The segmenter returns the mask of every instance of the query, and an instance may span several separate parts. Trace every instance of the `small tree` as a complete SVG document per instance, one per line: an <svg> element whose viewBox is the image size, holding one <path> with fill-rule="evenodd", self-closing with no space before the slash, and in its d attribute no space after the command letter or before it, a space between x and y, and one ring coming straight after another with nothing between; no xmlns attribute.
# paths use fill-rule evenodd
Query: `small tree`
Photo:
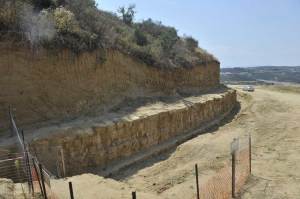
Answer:
<svg viewBox="0 0 300 199"><path fill-rule="evenodd" d="M135 9L135 5L133 3L131 6L130 4L128 8L126 8L123 6L118 9L118 13L120 13L122 18L123 22L128 25L132 25L134 18L134 17L136 13Z"/></svg>

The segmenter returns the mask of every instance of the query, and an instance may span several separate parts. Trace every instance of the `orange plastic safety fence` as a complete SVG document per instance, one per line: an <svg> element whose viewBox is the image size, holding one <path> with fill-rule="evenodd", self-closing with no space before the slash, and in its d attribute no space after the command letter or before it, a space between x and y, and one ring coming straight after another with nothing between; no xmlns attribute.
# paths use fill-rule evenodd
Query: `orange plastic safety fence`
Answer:
<svg viewBox="0 0 300 199"><path fill-rule="evenodd" d="M200 187L200 199L232 199L232 164L230 161L225 167L220 170ZM250 174L249 146L246 141L246 144L243 144L243 148L238 148L235 152L236 156L235 171L235 194L239 193L242 189L243 186L246 182Z"/></svg>

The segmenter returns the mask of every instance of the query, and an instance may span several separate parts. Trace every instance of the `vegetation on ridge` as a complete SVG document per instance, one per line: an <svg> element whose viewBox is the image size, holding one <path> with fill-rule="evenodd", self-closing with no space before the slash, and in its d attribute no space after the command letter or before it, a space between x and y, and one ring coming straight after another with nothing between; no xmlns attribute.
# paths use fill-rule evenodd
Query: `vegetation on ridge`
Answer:
<svg viewBox="0 0 300 199"><path fill-rule="evenodd" d="M134 23L135 6L121 7L118 11L119 15L99 10L94 0L0 0L0 29L1 35L0 39L7 37L8 33L17 32L22 32L33 45L42 45L45 47L54 49L59 48L68 48L76 52L87 51L97 49L107 50L108 49L115 49L129 55L137 58L147 64L152 66L169 68L180 67L190 67L216 60L213 56L198 47L198 41L191 37L179 37L176 28L165 26L160 22L155 22L151 18L138 23ZM105 61L105 57L103 57L102 61Z"/></svg>

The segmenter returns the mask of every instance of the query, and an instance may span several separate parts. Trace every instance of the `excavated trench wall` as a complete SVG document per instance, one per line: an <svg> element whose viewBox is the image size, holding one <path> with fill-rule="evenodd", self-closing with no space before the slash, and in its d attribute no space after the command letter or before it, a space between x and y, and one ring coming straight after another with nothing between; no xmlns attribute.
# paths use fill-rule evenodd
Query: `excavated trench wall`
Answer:
<svg viewBox="0 0 300 199"><path fill-rule="evenodd" d="M7 129L9 125L7 117L8 106L12 104L14 114L19 127L30 126L37 123L54 121L59 122L85 115L104 113L111 108L115 107L127 98L135 99L139 97L168 96L178 93L190 93L207 91L219 87L220 68L218 61L213 61L190 68L171 68L166 69L151 67L117 51L108 51L106 55L107 61L101 64L102 52L98 51L75 54L67 50L55 51L40 49L32 49L25 44L17 43L0 42L0 129ZM45 138L38 139L30 143L32 152L37 152L38 157L51 171L55 171L60 158L57 152L63 149L67 175L79 174L96 168L105 169L112 163L147 149L152 146L158 145L178 135L182 135L211 121L217 117L230 111L236 103L236 95L234 91L228 91L218 96L205 101L200 100L192 105L167 111L162 111L143 117L111 120L95 123L90 126L62 129L52 132Z"/></svg>
<svg viewBox="0 0 300 199"><path fill-rule="evenodd" d="M104 111L120 103L127 98L132 98L157 95L171 95L177 92L185 92L193 89L203 91L219 86L219 63L214 61L191 68L181 68L165 69L148 66L130 57L115 51L110 51L106 52L106 62L101 65L101 59L104 52L98 51L75 54L67 50L62 50L52 51L40 49L32 49L24 44L20 43L16 43L0 42L0 129L8 129L8 106L12 104L19 126L29 125L50 120L60 121L62 120L73 119L81 115Z"/></svg>
<svg viewBox="0 0 300 199"><path fill-rule="evenodd" d="M229 113L233 109L236 104L236 92L232 90L227 90L220 94L211 96L204 100L201 97L191 105L182 107L167 111L162 111L137 118L123 119L119 119L103 122L94 123L88 127L82 127L67 129L61 129L59 133L54 133L49 137L33 141L30 145L31 149L38 152L40 160L52 170L56 170L56 165L57 159L61 159L57 155L57 149L63 148L67 175L72 175L84 173L91 171L96 168L99 170L104 169L109 169L109 164L116 161L130 156L148 148L162 143L179 135L185 134Z"/></svg>

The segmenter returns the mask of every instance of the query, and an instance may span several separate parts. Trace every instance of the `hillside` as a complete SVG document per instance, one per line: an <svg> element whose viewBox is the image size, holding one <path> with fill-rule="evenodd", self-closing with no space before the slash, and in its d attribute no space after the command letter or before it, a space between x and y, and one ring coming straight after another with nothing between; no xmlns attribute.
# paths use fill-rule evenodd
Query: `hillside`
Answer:
<svg viewBox="0 0 300 199"><path fill-rule="evenodd" d="M19 41L25 39L34 48L41 46L51 50L63 49L67 48L76 53L91 51L101 48L102 52L98 58L99 63L103 63L107 60L106 52L112 49L117 50L132 57L136 58L150 66L164 68L191 67L217 60L211 55L204 50L198 47L198 41L191 37L179 37L175 28L166 26L159 22L148 19L138 23L133 22L136 11L135 6L122 7L118 10L118 14L97 9L102 5L97 6L94 0L0 0L0 40L4 40Z"/></svg>
<svg viewBox="0 0 300 199"><path fill-rule="evenodd" d="M258 67L236 68L222 68L221 71L221 81L226 83L243 82L249 82L266 81L283 82L300 83L300 67L277 66L276 66L260 66L262 67Z"/></svg>
<svg viewBox="0 0 300 199"><path fill-rule="evenodd" d="M175 28L166 26L150 19L138 23L134 23L134 15L136 11L134 6L120 8L117 14L106 12L98 9L101 5L96 5L94 0L0 0L0 90L0 131L6 130L9 124L7 119L8 107L11 105L20 125L30 125L49 121L58 122L75 119L79 117L93 116L113 110L132 102L139 103L145 99L175 96L181 95L186 96L195 93L204 92L219 87L219 62L211 55L198 47L198 41L190 37L179 38Z"/></svg>

